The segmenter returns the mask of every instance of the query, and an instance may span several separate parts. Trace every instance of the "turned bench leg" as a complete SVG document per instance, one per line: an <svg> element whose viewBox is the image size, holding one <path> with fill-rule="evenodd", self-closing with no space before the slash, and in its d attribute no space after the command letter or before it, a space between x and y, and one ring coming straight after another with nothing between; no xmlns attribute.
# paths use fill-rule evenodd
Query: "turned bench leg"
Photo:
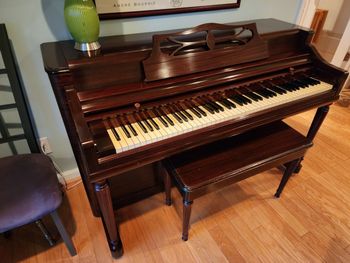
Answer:
<svg viewBox="0 0 350 263"><path fill-rule="evenodd" d="M286 165L287 166L280 183L278 188L275 194L275 197L278 198L279 198L284 188L290 177L296 169L300 164L301 158L300 158L291 162Z"/></svg>
<svg viewBox="0 0 350 263"><path fill-rule="evenodd" d="M185 200L184 198L183 203L183 225L182 240L187 241L188 239L188 235L190 223L191 209L193 202L194 201Z"/></svg>

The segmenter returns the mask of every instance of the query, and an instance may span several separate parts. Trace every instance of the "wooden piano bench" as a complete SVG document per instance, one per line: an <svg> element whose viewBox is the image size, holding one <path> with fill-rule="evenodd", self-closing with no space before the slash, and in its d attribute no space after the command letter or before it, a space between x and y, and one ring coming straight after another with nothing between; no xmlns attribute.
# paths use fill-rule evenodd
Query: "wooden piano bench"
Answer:
<svg viewBox="0 0 350 263"><path fill-rule="evenodd" d="M307 138L290 127L281 120L272 124L266 125L236 136L193 149L171 157L163 161L163 165L165 169L164 178L166 198L166 204L171 206L171 181L176 185L183 198L183 228L182 239L186 241L188 236L191 208L194 199L203 195L244 179L259 173L284 164L286 169L276 193L275 196L279 197L290 176L294 172L300 161L312 144Z"/></svg>

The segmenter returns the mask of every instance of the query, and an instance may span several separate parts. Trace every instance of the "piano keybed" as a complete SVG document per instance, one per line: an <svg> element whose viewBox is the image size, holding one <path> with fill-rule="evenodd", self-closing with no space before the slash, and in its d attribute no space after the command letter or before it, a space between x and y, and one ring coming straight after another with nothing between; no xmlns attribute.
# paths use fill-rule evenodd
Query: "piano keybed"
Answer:
<svg viewBox="0 0 350 263"><path fill-rule="evenodd" d="M102 140L95 140L101 143L98 148L104 148L100 145L113 145L114 151L110 149L108 153L121 153L193 131L197 130L232 119L241 119L246 117L251 114L311 96L323 93L332 89L332 85L304 74L273 79L236 88L229 88L223 91L160 105L155 107L132 112L126 114L110 115L106 117L95 126L92 130L98 131L98 137ZM103 137L109 137L108 141Z"/></svg>

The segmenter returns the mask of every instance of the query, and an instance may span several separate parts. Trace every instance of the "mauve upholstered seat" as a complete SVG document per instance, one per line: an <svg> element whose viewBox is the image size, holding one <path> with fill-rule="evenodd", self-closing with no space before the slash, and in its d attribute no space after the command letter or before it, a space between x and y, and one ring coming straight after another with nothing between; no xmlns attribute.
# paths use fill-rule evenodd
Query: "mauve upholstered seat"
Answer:
<svg viewBox="0 0 350 263"><path fill-rule="evenodd" d="M49 157L42 154L26 154L0 158L0 233L23 225L28 223L33 222L54 211L58 208L62 200L62 193L60 190L55 169Z"/></svg>

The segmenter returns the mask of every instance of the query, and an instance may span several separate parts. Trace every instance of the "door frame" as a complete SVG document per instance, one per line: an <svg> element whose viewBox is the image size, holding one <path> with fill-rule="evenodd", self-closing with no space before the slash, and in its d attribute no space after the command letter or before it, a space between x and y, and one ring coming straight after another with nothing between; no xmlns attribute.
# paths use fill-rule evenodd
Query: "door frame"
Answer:
<svg viewBox="0 0 350 263"><path fill-rule="evenodd" d="M343 59L347 53L350 49L350 17L342 37L335 53L331 61L331 65L332 64L339 67L343 67L345 70L350 71L350 60L343 66ZM320 0L302 0L296 22L298 25L309 28L310 27L315 13ZM350 76L349 76L344 87L347 87L350 83Z"/></svg>

